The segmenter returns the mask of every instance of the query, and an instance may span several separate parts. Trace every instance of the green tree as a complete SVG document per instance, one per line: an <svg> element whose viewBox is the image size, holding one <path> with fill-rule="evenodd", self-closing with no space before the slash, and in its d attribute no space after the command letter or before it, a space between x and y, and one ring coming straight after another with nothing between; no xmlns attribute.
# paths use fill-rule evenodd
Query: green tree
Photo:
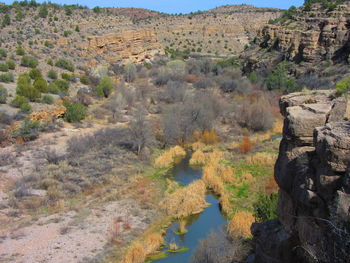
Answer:
<svg viewBox="0 0 350 263"><path fill-rule="evenodd" d="M107 76L106 76L102 78L99 83L96 87L96 94L101 97L105 97L107 98L110 94L113 88L113 82L111 78Z"/></svg>
<svg viewBox="0 0 350 263"><path fill-rule="evenodd" d="M278 65L276 69L269 73L265 81L265 82L267 89L272 90L280 90L284 92L285 93L289 93L299 91L301 90L301 88L293 77L289 77L287 69L286 64L287 63L283 62Z"/></svg>
<svg viewBox="0 0 350 263"><path fill-rule="evenodd" d="M64 115L64 119L68 122L79 122L85 118L87 113L86 107L80 103L76 103L66 102L63 104L65 108L66 106L66 111Z"/></svg>
<svg viewBox="0 0 350 263"><path fill-rule="evenodd" d="M29 99L30 101L34 101L41 97L41 94L39 90L35 89L31 83L31 80L28 74L22 74L18 77L17 84L16 93Z"/></svg>

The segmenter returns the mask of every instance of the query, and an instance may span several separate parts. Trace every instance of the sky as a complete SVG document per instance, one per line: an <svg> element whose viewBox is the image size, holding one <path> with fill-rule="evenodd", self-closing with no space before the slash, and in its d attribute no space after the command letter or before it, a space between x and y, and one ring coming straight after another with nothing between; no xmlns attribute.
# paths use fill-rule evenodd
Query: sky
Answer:
<svg viewBox="0 0 350 263"><path fill-rule="evenodd" d="M220 6L225 5L250 4L259 7L268 7L281 8L286 9L293 5L298 7L303 4L304 0L177 0L175 1L163 0L102 0L98 1L88 0L50 0L54 3L65 4L78 4L90 7L91 8L97 5L101 7L126 7L145 8L157 11L168 13L187 13L194 12L200 10L206 10ZM5 4L10 4L14 1L9 0L5 0ZM42 2L44 1L37 0L37 2Z"/></svg>

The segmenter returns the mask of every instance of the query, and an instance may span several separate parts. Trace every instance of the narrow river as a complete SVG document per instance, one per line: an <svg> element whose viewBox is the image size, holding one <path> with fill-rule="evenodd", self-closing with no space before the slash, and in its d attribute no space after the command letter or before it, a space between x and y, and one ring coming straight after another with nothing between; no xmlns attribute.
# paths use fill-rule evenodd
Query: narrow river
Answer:
<svg viewBox="0 0 350 263"><path fill-rule="evenodd" d="M178 222L173 223L167 230L165 239L167 243L176 243L181 248L188 248L188 250L184 252L174 253L167 253L170 255L165 258L153 261L159 263L189 263L193 253L199 244L200 240L205 238L209 235L211 231L216 231L220 228L223 228L227 222L219 208L219 203L215 196L209 193L208 192L206 199L210 206L205 209L202 213L187 218L186 228L188 232L182 235L175 234L179 230ZM173 179L183 185L187 185L196 180L201 179L202 175L202 169L194 169L189 166L189 155L173 169Z"/></svg>

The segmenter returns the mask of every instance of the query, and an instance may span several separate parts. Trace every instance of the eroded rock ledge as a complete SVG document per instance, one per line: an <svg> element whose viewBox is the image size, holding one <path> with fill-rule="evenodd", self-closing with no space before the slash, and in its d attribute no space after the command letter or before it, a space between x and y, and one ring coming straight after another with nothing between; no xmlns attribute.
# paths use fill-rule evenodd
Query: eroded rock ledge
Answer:
<svg viewBox="0 0 350 263"><path fill-rule="evenodd" d="M280 101L281 114L285 117L283 136L280 146L279 156L275 166L275 179L280 187L278 209L278 219L252 225L252 232L256 242L255 263L337 262L348 262L350 251L349 215L350 209L350 179L349 175L350 151L350 121L345 121L346 103L345 98L334 98L329 92L316 92L312 93L295 93L282 97Z"/></svg>

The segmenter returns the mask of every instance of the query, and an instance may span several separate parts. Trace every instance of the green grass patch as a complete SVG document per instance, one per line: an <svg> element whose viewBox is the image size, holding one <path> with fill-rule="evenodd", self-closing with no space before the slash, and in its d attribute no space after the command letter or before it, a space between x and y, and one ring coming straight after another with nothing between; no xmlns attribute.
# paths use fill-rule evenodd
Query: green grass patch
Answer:
<svg viewBox="0 0 350 263"><path fill-rule="evenodd" d="M189 248L185 247L175 250L169 250L171 249L167 250L169 253L180 253L185 252L189 250Z"/></svg>
<svg viewBox="0 0 350 263"><path fill-rule="evenodd" d="M168 257L168 254L164 251L160 251L162 252L158 252L158 253L147 256L147 258L146 263L150 263L156 260L162 259Z"/></svg>

